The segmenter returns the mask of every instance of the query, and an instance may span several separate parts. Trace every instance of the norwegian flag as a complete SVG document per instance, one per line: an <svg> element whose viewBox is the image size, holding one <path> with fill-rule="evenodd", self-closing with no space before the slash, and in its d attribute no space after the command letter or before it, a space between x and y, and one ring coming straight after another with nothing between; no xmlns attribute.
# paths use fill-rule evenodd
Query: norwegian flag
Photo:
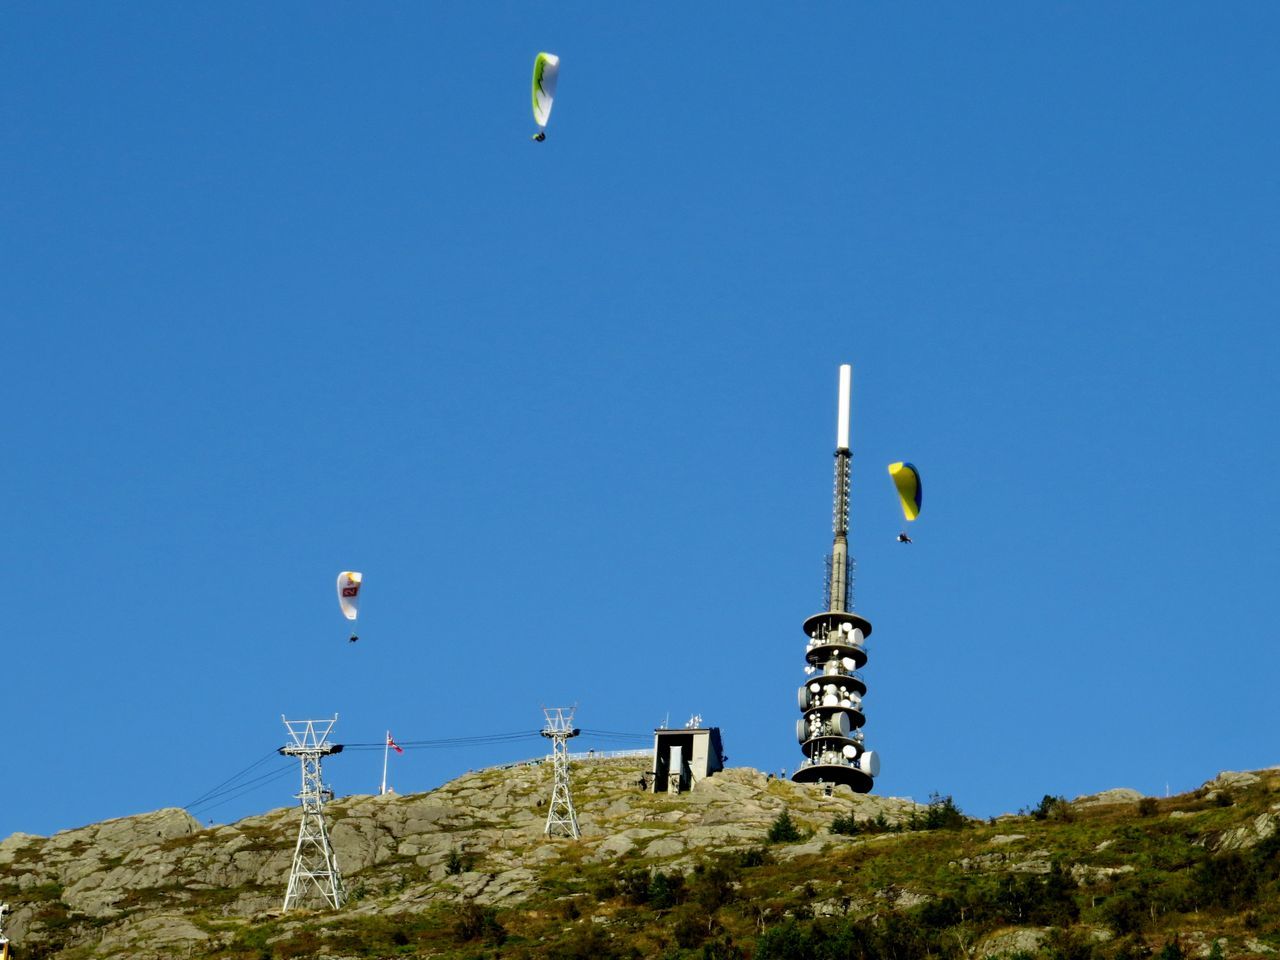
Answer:
<svg viewBox="0 0 1280 960"><path fill-rule="evenodd" d="M395 743L390 733L387 734L387 746L402 754L404 751L399 745Z"/></svg>

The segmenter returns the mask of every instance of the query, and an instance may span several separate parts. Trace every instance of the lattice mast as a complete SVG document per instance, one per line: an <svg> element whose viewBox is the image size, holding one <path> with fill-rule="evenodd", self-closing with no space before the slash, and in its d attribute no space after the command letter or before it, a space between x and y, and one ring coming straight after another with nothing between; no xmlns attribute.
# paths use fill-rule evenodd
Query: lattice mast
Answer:
<svg viewBox="0 0 1280 960"><path fill-rule="evenodd" d="M835 463L833 503L833 547L831 557L828 588L830 612L847 612L852 584L848 543L850 487L852 454L849 444L850 420L851 365L841 365L839 381L838 435Z"/></svg>
<svg viewBox="0 0 1280 960"><path fill-rule="evenodd" d="M325 801L333 799L333 791L324 785L322 777L322 757L341 753L343 745L329 742L328 737L338 717L336 713L331 720L291 720L281 717L293 741L278 749L282 755L299 757L301 767L301 790L297 797L301 802L302 818L283 907L285 911L306 901L311 895L319 894L332 910L342 908L346 895L336 857L331 844L323 809Z"/></svg>
<svg viewBox="0 0 1280 960"><path fill-rule="evenodd" d="M862 701L867 685L858 670L868 662L865 640L871 633L871 622L852 612L852 562L848 545L851 468L850 424L851 366L840 366L838 420L833 503L833 544L826 585L828 610L805 619L804 630L807 636L805 679L798 691L798 705L803 716L796 722L796 734L805 758L792 777L794 781L849 785L855 792L869 792L880 769L877 753L866 749L861 728L865 722Z"/></svg>
<svg viewBox="0 0 1280 960"><path fill-rule="evenodd" d="M579 735L581 731L573 726L574 708L543 708L547 726L541 731L541 735L551 740L553 749L553 790L544 835L549 836L566 836L577 839L581 836L570 790L568 740Z"/></svg>

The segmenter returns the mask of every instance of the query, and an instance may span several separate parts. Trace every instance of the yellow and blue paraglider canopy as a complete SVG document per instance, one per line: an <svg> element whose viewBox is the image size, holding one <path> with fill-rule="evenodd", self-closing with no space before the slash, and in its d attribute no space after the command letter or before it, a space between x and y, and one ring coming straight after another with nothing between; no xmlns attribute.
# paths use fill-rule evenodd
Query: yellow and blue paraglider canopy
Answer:
<svg viewBox="0 0 1280 960"><path fill-rule="evenodd" d="M889 465L888 470L898 493L904 516L907 521L915 521L920 513L922 502L922 485L918 469L910 462L898 462Z"/></svg>

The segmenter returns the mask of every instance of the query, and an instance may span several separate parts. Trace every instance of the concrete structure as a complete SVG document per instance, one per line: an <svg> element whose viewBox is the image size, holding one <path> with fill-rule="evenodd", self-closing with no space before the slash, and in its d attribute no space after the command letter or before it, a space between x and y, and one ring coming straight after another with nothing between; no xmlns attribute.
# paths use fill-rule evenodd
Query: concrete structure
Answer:
<svg viewBox="0 0 1280 960"><path fill-rule="evenodd" d="M683 792L693 788L702 780L723 769L725 760L719 729L714 727L688 726L681 729L657 728L655 732L652 778L650 788L652 792Z"/></svg>
<svg viewBox="0 0 1280 960"><path fill-rule="evenodd" d="M851 368L844 364L840 369L838 420L833 517L833 549L828 561L827 590L828 610L805 619L803 627L807 638L805 680L798 690L798 706L803 716L796 721L796 735L805 758L792 776L793 781L847 785L860 794L869 792L879 771L878 754L865 748L862 727L865 722L862 699L868 689L859 669L867 663L865 641L872 629L870 622L852 612L852 570L854 565L848 549L849 500L852 457L849 443Z"/></svg>

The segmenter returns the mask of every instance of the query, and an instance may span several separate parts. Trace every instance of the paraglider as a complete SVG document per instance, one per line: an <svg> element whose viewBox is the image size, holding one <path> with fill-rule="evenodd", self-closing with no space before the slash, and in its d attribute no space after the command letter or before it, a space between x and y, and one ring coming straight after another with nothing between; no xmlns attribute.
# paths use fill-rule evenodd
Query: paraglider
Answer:
<svg viewBox="0 0 1280 960"><path fill-rule="evenodd" d="M362 583L362 572L344 571L337 576L337 592L340 609L347 620L353 621L357 620L359 594ZM358 636L354 632L350 635L349 642L354 643L358 641Z"/></svg>
<svg viewBox="0 0 1280 960"><path fill-rule="evenodd" d="M539 127L538 132L530 138L539 142L546 140L545 130L552 109L558 75L559 59L557 55L539 51L535 59L532 82L532 106L534 118Z"/></svg>
<svg viewBox="0 0 1280 960"><path fill-rule="evenodd" d="M918 469L910 462L898 462L889 465L888 470L898 494L905 519L909 522L915 521L920 513L922 502L922 485ZM904 530L897 537L898 542L908 544L913 542Z"/></svg>

